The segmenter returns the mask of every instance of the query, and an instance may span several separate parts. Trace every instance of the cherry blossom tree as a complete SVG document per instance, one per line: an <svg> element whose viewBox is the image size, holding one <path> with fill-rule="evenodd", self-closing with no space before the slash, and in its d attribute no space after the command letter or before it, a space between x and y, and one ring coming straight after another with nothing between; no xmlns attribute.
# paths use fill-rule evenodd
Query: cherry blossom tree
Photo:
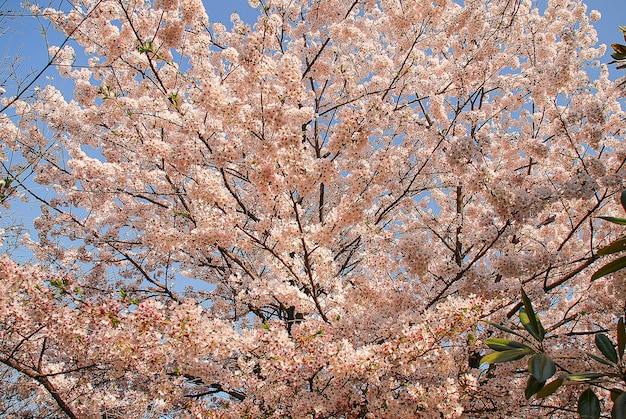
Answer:
<svg viewBox="0 0 626 419"><path fill-rule="evenodd" d="M626 158L622 87L610 81L592 23L601 17L578 0L552 0L539 9L531 1L315 0L249 1L260 12L253 26L232 15L232 29L210 21L200 0L81 0L64 10L30 7L68 37L65 45L50 48L53 65L75 88L66 95L51 82L29 97L3 95L0 122L4 164L9 173L18 173L12 162L35 162L35 189L15 176L3 204L17 205L17 195L40 206L33 233L22 241L35 254L32 263L0 258L0 361L2 368L0 413L25 417L221 417L226 418L573 417L582 388L565 385L543 398L526 398L527 361L480 364L495 336L492 324L521 335L528 330L530 300L543 327L542 344L550 347L557 374L593 370L596 332L615 341L615 321L626 314L626 275L622 270L592 281L590 276L607 261L595 253L624 234L622 228L596 217L620 215ZM594 381L603 411L611 410L610 388Z"/></svg>

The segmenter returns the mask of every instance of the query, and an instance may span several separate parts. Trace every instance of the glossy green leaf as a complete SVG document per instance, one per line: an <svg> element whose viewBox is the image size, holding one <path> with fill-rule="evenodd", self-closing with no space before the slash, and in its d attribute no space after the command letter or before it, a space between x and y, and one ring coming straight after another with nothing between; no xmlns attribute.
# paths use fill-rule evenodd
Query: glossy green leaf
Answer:
<svg viewBox="0 0 626 419"><path fill-rule="evenodd" d="M621 192L620 201L623 208L626 212L626 189Z"/></svg>
<svg viewBox="0 0 626 419"><path fill-rule="evenodd" d="M622 390L613 388L614 389L610 389L610 397L612 402L615 402L618 398L618 397L624 393Z"/></svg>
<svg viewBox="0 0 626 419"><path fill-rule="evenodd" d="M622 257L607 264L602 267L592 275L591 279L592 281L617 271L626 267L626 257Z"/></svg>
<svg viewBox="0 0 626 419"><path fill-rule="evenodd" d="M626 392L622 392L614 401L614 404L612 410L612 419L626 419Z"/></svg>
<svg viewBox="0 0 626 419"><path fill-rule="evenodd" d="M626 237L622 237L622 238L613 242L605 247L602 248L597 251L597 255L607 255L619 252L626 250Z"/></svg>
<svg viewBox="0 0 626 419"><path fill-rule="evenodd" d="M564 379L575 382L587 382L592 381L605 376L605 374L599 373L586 373L582 374L570 374L564 377Z"/></svg>
<svg viewBox="0 0 626 419"><path fill-rule="evenodd" d="M524 349L520 348L520 349L509 350L497 352L490 353L481 358L480 363L481 364L485 363L489 364L502 363L508 362L520 359L527 355L534 353L534 351L530 349Z"/></svg>
<svg viewBox="0 0 626 419"><path fill-rule="evenodd" d="M578 402L578 412L581 419L595 419L600 418L601 411L600 407L600 403L596 395L591 389L588 389L580 395Z"/></svg>
<svg viewBox="0 0 626 419"><path fill-rule="evenodd" d="M588 356L600 363L611 366L612 364L606 360L600 357L590 353L587 353Z"/></svg>
<svg viewBox="0 0 626 419"><path fill-rule="evenodd" d="M522 300L524 307L525 313L527 316L527 320L526 322L528 326L524 326L537 340L541 342L545 336L545 332L538 317L533 310L532 305L530 300L526 294L523 288L521 290L522 296ZM520 320L524 325L524 321L522 321L521 310L520 311Z"/></svg>
<svg viewBox="0 0 626 419"><path fill-rule="evenodd" d="M545 331L542 326L537 315L529 316L526 311L525 307L521 307L519 313L519 317L520 321L524 327L537 341L541 342L545 335ZM530 319L533 318L534 322Z"/></svg>
<svg viewBox="0 0 626 419"><path fill-rule="evenodd" d="M484 342L492 349L501 352L501 351L512 350L521 348L526 349L532 349L525 345L515 341L507 339L499 338L489 338Z"/></svg>
<svg viewBox="0 0 626 419"><path fill-rule="evenodd" d="M600 218L610 222L621 225L626 225L626 219L622 218L606 216L601 216L597 218Z"/></svg>
<svg viewBox="0 0 626 419"><path fill-rule="evenodd" d="M545 382L556 373L556 366L549 356L543 352L531 356L528 362L528 368L533 377L535 377L538 381Z"/></svg>
<svg viewBox="0 0 626 419"><path fill-rule="evenodd" d="M626 345L626 329L624 323L624 318L620 318L618 321L617 328L618 354L620 359L623 359Z"/></svg>
<svg viewBox="0 0 626 419"><path fill-rule="evenodd" d="M539 398L543 398L547 397L555 392L562 384L564 380L562 379L557 379L545 385L541 390L536 393L536 397Z"/></svg>
<svg viewBox="0 0 626 419"><path fill-rule="evenodd" d="M527 400L529 399L543 388L545 384L545 382L541 381L539 381L534 377L531 375L528 380L527 385L525 389L525 396Z"/></svg>
<svg viewBox="0 0 626 419"><path fill-rule="evenodd" d="M595 343L597 347L606 358L607 359L617 365L618 359L617 353L614 346L610 340L607 336L601 333L597 333L595 336Z"/></svg>

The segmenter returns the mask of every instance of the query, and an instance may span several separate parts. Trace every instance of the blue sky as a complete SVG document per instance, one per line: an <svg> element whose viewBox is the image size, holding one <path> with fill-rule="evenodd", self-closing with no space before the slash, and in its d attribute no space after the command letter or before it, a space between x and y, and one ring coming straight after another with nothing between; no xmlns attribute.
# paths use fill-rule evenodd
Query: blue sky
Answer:
<svg viewBox="0 0 626 419"><path fill-rule="evenodd" d="M20 56L20 75L24 76L40 69L44 66L47 58L46 40L42 35L42 30L46 30L50 42L59 44L63 39L45 26L47 22L30 17L2 18L8 13L24 10L19 6L26 0L0 0L0 30L4 26L9 26L9 31L0 32L0 57L4 57L5 62L16 55ZM596 9L602 13L602 18L596 25L600 42L606 44L610 53L610 43L623 42L621 35L617 28L620 25L626 25L626 0L586 0L589 10ZM235 10L246 22L254 22L257 11L249 6L247 0L203 0L211 22L222 22L229 26L230 16ZM43 5L50 1L56 6L67 2L67 0L45 0L39 2ZM612 67L610 70L613 78L621 74ZM607 53L605 63L611 60ZM49 71L47 75L54 76L53 71ZM44 84L46 80L40 80L39 84ZM7 94L13 93L9 87ZM2 62L0 60L0 76Z"/></svg>
<svg viewBox="0 0 626 419"><path fill-rule="evenodd" d="M595 9L601 12L602 16L601 20L595 24L598 33L599 41L607 45L607 52L612 51L610 47L610 43L625 43L618 28L619 25L626 26L626 0L587 0L586 3L588 6L589 10ZM607 59L609 58L607 54Z"/></svg>
<svg viewBox="0 0 626 419"><path fill-rule="evenodd" d="M0 85L4 84L5 68L15 57L19 57L19 64L17 78L21 80L31 80L45 65L48 59L46 41L42 33L46 32L50 44L59 45L64 38L52 31L46 21L27 16L13 16L13 12L24 13L19 4L28 0L0 0ZM606 63L610 61L610 44L617 42L624 43L620 31L616 28L620 25L626 25L626 0L586 0L589 10L596 9L602 13L602 18L596 25L600 42L607 45L607 53L601 61ZM238 12L244 21L254 22L258 11L249 6L247 0L203 0L211 22L222 22L229 27L230 16L234 11ZM12 211L3 211L0 221L0 228L21 223L22 218L25 226L29 225L35 211L24 210L25 205L16 201ZM35 84L43 85L51 82L66 93L71 94L72 89L71 82L55 77L56 71L51 67ZM51 2L54 6L67 5L68 0L38 0L42 5ZM609 67L611 78L615 79L625 73L615 69L614 65ZM14 95L16 86L10 82L5 85L7 91L6 95ZM52 81L47 80L46 76L55 79Z"/></svg>

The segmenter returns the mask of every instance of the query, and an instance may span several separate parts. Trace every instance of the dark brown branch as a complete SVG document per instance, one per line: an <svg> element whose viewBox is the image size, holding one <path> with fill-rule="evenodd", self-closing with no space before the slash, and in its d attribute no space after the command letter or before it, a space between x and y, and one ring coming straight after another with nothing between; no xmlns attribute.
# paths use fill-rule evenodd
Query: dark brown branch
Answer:
<svg viewBox="0 0 626 419"><path fill-rule="evenodd" d="M302 75L302 79L304 80L308 72L309 72L316 61L320 56L323 51L329 42L330 41L330 37L324 41L324 42L319 50L313 59L310 63L308 63L307 67L303 73Z"/></svg>
<svg viewBox="0 0 626 419"><path fill-rule="evenodd" d="M61 410L71 419L77 419L79 418L72 410L69 405L61 396L56 388L51 383L47 376L40 374L40 372L20 364L16 360L8 358L0 358L0 362L29 377L41 384L45 388L55 401Z"/></svg>

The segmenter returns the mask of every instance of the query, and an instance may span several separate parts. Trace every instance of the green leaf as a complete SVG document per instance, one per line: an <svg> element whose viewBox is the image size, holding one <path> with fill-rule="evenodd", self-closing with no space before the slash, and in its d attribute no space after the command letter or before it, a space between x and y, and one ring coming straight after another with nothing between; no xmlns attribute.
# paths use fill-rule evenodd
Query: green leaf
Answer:
<svg viewBox="0 0 626 419"><path fill-rule="evenodd" d="M531 375L528 380L527 385L525 389L525 396L528 401L532 396L538 392L544 387L545 383L546 382L539 381L534 377Z"/></svg>
<svg viewBox="0 0 626 419"><path fill-rule="evenodd" d="M557 379L553 381L544 386L541 390L536 393L536 397L539 398L543 398L547 397L552 394L562 385L563 381L563 379Z"/></svg>
<svg viewBox="0 0 626 419"><path fill-rule="evenodd" d="M617 354L615 350L614 346L610 340L607 336L601 333L597 333L595 336L595 343L598 348L607 359L617 365L618 359Z"/></svg>
<svg viewBox="0 0 626 419"><path fill-rule="evenodd" d="M519 312L519 317L520 321L524 327L537 341L541 342L545 336L545 332L541 324L537 315L532 316L532 319L534 319L534 326L531 320L531 316L528 315L526 309L522 307Z"/></svg>
<svg viewBox="0 0 626 419"><path fill-rule="evenodd" d="M521 289L522 295L522 300L524 307L523 312L520 308L519 317L522 324L529 332L536 339L541 342L545 336L545 331L541 323L539 318L534 311L530 300L523 289Z"/></svg>
<svg viewBox="0 0 626 419"><path fill-rule="evenodd" d="M623 392L615 399L611 414L612 419L626 419L626 392Z"/></svg>
<svg viewBox="0 0 626 419"><path fill-rule="evenodd" d="M10 177L5 177L5 178L0 180L0 190L9 188L12 183L13 179L9 178Z"/></svg>
<svg viewBox="0 0 626 419"><path fill-rule="evenodd" d="M619 389L613 388L614 389L610 389L610 397L613 402L614 402L618 399L620 395L624 393L623 391Z"/></svg>
<svg viewBox="0 0 626 419"><path fill-rule="evenodd" d="M622 55L626 55L626 46L616 43L612 43L611 46L615 52Z"/></svg>
<svg viewBox="0 0 626 419"><path fill-rule="evenodd" d="M602 358L590 353L587 353L587 355L591 357L593 359L600 363L611 366L612 365L611 363L607 361Z"/></svg>
<svg viewBox="0 0 626 419"><path fill-rule="evenodd" d="M607 264L602 267L592 275L591 280L595 280L626 267L626 257L622 257Z"/></svg>
<svg viewBox="0 0 626 419"><path fill-rule="evenodd" d="M525 345L515 341L507 339L497 338L489 338L484 342L492 349L499 352L503 351L517 349L521 348L526 349L532 349Z"/></svg>
<svg viewBox="0 0 626 419"><path fill-rule="evenodd" d="M617 330L617 334L618 352L619 358L623 360L626 344L626 331L624 323L624 318L622 317L618 319Z"/></svg>
<svg viewBox="0 0 626 419"><path fill-rule="evenodd" d="M487 363L488 364L503 363L512 361L520 359L527 355L534 353L533 349L516 349L490 353L482 357L479 364Z"/></svg>
<svg viewBox="0 0 626 419"><path fill-rule="evenodd" d="M147 41L138 46L138 51L141 53L155 52L154 50L154 46L152 41Z"/></svg>
<svg viewBox="0 0 626 419"><path fill-rule="evenodd" d="M626 189L621 192L620 201L623 208L626 212Z"/></svg>
<svg viewBox="0 0 626 419"><path fill-rule="evenodd" d="M626 237L623 237L619 239L602 248L597 251L597 255L607 255L619 252L625 250L626 250Z"/></svg>
<svg viewBox="0 0 626 419"><path fill-rule="evenodd" d="M531 357L528 362L528 368L533 377L535 377L538 381L545 382L556 373L556 367L554 363L546 353L542 352Z"/></svg>
<svg viewBox="0 0 626 419"><path fill-rule="evenodd" d="M599 218L603 219L610 222L621 225L626 225L626 219L622 218L613 217L607 216L600 216Z"/></svg>
<svg viewBox="0 0 626 419"><path fill-rule="evenodd" d="M582 374L570 374L562 378L575 382L589 382L605 376L605 374L599 373L584 373Z"/></svg>
<svg viewBox="0 0 626 419"><path fill-rule="evenodd" d="M578 412L581 419L595 419L600 418L601 411L600 406L599 400L595 394L591 389L588 389L580 395L578 402Z"/></svg>

